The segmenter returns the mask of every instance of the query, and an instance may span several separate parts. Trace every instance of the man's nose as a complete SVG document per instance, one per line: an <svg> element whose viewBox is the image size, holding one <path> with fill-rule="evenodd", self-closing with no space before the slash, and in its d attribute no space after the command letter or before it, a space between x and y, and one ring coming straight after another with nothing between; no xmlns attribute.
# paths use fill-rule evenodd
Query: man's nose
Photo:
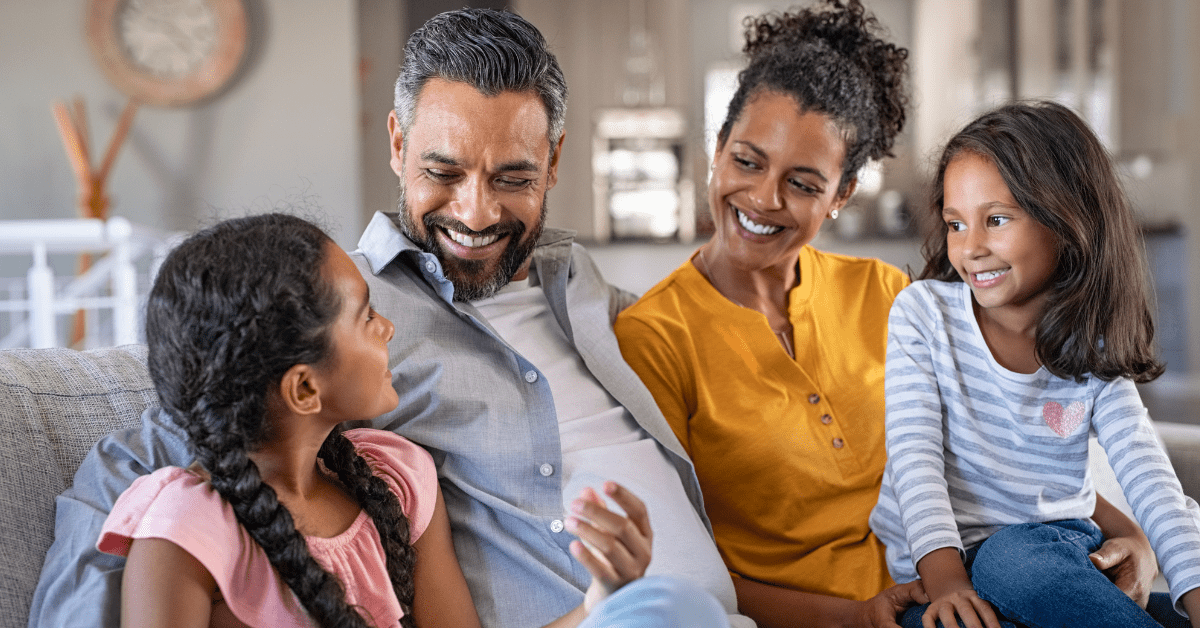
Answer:
<svg viewBox="0 0 1200 628"><path fill-rule="evenodd" d="M495 191L489 181L482 177L469 177L457 186L455 198L451 205L451 210L453 217L474 231L481 231L500 222L502 213L502 208Z"/></svg>

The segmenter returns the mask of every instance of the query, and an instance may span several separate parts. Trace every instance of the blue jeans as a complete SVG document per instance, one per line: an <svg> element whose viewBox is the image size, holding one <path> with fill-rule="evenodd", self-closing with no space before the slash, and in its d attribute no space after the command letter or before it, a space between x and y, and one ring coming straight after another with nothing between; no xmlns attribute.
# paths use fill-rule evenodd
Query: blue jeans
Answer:
<svg viewBox="0 0 1200 628"><path fill-rule="evenodd" d="M1167 594L1153 593L1145 611L1138 606L1089 561L1088 555L1100 547L1104 539L1098 527L1086 520L1065 520L1056 522L1011 525L998 531L981 544L967 551L965 565L977 594L992 605L1005 628L1095 627L1130 628L1191 628L1188 620L1175 612ZM903 628L922 628L921 618L928 604L907 609L900 623Z"/></svg>
<svg viewBox="0 0 1200 628"><path fill-rule="evenodd" d="M589 614L578 628L729 628L728 616L719 602L709 593L689 582L678 578L663 576L642 577L626 585L608 597Z"/></svg>

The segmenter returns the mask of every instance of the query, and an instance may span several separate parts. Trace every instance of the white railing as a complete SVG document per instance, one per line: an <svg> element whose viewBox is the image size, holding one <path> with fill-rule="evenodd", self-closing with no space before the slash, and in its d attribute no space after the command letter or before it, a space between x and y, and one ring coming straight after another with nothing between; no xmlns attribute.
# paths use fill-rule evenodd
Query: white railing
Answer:
<svg viewBox="0 0 1200 628"><path fill-rule="evenodd" d="M69 333L62 333L59 319L83 311L85 332L82 341L84 348L140 342L141 297L138 286L148 286L161 260L174 240L168 234L132 224L126 218L114 217L107 220L81 219L0 221L0 256L24 256L33 258L23 280L14 277L0 284L0 313L7 313L7 324L0 320L0 348L65 346L70 342ZM56 279L50 255L76 256L85 253L92 255L93 263L83 274ZM146 269L139 275L139 266Z"/></svg>

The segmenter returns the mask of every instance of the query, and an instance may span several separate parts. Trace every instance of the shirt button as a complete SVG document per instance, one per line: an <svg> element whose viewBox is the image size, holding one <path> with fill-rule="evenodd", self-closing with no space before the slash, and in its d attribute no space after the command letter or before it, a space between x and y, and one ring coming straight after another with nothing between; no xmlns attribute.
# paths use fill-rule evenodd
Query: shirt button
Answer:
<svg viewBox="0 0 1200 628"><path fill-rule="evenodd" d="M828 414L825 414L820 417L822 423L827 425L831 424L833 420L832 416Z"/></svg>
<svg viewBox="0 0 1200 628"><path fill-rule="evenodd" d="M425 265L425 270L426 268L427 272L433 273L436 269L436 265L431 261L427 261Z"/></svg>
<svg viewBox="0 0 1200 628"><path fill-rule="evenodd" d="M524 378L528 383L532 383L536 382L538 378L538 374L535 371L531 370L524 373Z"/></svg>
<svg viewBox="0 0 1200 628"><path fill-rule="evenodd" d="M808 400L810 404L816 404L820 402L820 395L816 393L813 393L808 396Z"/></svg>
<svg viewBox="0 0 1200 628"><path fill-rule="evenodd" d="M551 531L555 533L559 533L563 531L565 526L562 520L554 519L556 520L551 521L550 526Z"/></svg>
<svg viewBox="0 0 1200 628"><path fill-rule="evenodd" d="M832 440L832 444L835 449L840 449L844 447L844 440L839 437Z"/></svg>
<svg viewBox="0 0 1200 628"><path fill-rule="evenodd" d="M539 468L540 475L548 477L552 475L554 471L554 467L548 463L543 463Z"/></svg>

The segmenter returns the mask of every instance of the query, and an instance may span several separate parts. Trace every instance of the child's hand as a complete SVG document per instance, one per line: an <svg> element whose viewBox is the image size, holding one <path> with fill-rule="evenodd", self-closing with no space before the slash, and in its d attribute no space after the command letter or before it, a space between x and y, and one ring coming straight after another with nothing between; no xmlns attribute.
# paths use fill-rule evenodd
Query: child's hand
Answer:
<svg viewBox="0 0 1200 628"><path fill-rule="evenodd" d="M625 516L610 511L592 488L585 488L571 506L573 513L566 521L567 529L581 539L570 543L571 554L594 576L585 596L584 607L589 614L594 606L622 586L642 576L651 560L652 531L644 503L629 491L612 481L605 483L603 492L625 511Z"/></svg>
<svg viewBox="0 0 1200 628"><path fill-rule="evenodd" d="M936 622L940 620L943 627L958 627L957 618L961 618L962 624L967 628L1000 628L998 619L990 604L979 597L973 588L968 587L946 592L940 597L931 601L930 606L922 617L923 628L937 628Z"/></svg>

